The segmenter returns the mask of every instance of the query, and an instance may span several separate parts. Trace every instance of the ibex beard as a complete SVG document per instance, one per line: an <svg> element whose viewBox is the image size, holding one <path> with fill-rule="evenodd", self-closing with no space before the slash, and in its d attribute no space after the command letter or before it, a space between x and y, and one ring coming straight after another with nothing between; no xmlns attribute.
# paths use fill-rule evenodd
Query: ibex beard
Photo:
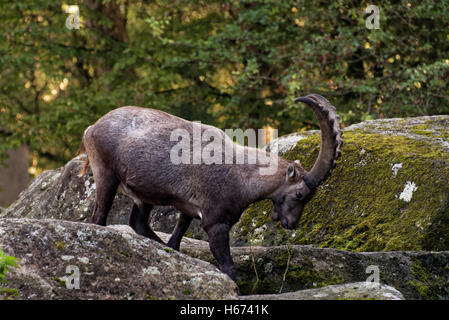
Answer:
<svg viewBox="0 0 449 320"><path fill-rule="evenodd" d="M295 102L303 102L310 106L318 119L321 131L321 145L318 157L310 171L305 170L298 161L289 161L258 148L235 145L224 131L214 127L185 120L158 110L136 107L121 107L110 112L84 131L82 146L87 155L87 160L81 174L90 166L96 183L96 202L91 222L106 226L106 220L118 187L134 201L128 223L139 235L164 243L149 226L149 216L153 205L172 205L180 211L179 219L167 245L179 251L181 240L193 219L200 219L202 228L206 231L211 251L223 272L236 281L236 271L230 252L229 231L250 204L265 199L272 199L275 209L270 215L274 221L279 221L284 228L293 229L297 226L304 207L314 194L317 188L329 175L335 166L342 143L339 118L334 107L323 96L312 94L295 99ZM183 159L182 151L196 149L202 152L186 153Z"/></svg>

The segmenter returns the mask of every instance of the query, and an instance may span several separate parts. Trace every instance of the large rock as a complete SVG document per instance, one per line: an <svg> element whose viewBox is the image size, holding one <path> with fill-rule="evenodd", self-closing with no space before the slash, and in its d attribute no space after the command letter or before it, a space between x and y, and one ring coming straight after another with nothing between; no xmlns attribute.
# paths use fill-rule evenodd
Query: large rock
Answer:
<svg viewBox="0 0 449 320"><path fill-rule="evenodd" d="M19 195L18 199L7 208L0 212L0 217L12 218L59 219L80 222L89 222L95 205L95 193L96 187L90 168L82 178L78 176L86 156L82 154L74 158L64 166L55 170L45 171L33 180L31 184ZM154 230L170 233L176 224L178 212L174 207L168 207L157 206L152 210L150 224ZM119 189L108 217L107 224L127 224L129 215L132 205L132 200L123 194ZM207 238L198 221L193 221L188 233L189 236L201 239Z"/></svg>
<svg viewBox="0 0 449 320"><path fill-rule="evenodd" d="M279 223L270 222L268 214L272 209L272 201L262 201L253 205L247 210L233 230L233 245L259 245L268 246L286 244L316 244L320 246L356 251L429 250L449 250L449 115L413 118L374 120L351 126L344 130L342 154L332 175L318 190L315 196L306 207L297 229L293 231L283 230ZM300 132L283 137L267 146L268 151L278 149L283 157L291 160L299 159L305 168L311 169L319 151L320 136L317 132L307 133Z"/></svg>
<svg viewBox="0 0 449 320"><path fill-rule="evenodd" d="M309 289L279 294L255 295L241 296L240 300L404 300L403 295L397 290L389 286L371 282L359 282L357 283L353 283L337 285L332 285L316 289Z"/></svg>
<svg viewBox="0 0 449 320"><path fill-rule="evenodd" d="M149 239L136 235L127 225L115 225L103 227L90 224L48 219L0 219L0 246L7 254L20 258L19 268L7 273L8 287L18 290L18 295L13 298L29 299L237 299L237 288L230 278L208 262L215 263L207 242L184 237L181 247L181 254ZM383 252L359 253L305 245L269 247L232 247L232 255L237 267L238 283L242 294L252 296L243 299L402 299L402 295L407 299L449 299L449 252ZM65 281L71 282L67 267L79 267L80 277L79 289L68 289ZM170 235L158 232L159 236L166 241ZM258 297L260 294L277 294L273 296ZM362 282L379 280L380 284Z"/></svg>
<svg viewBox="0 0 449 320"><path fill-rule="evenodd" d="M90 224L48 219L0 219L0 246L5 254L14 256L20 259L19 267L7 272L8 288L18 289L18 299L236 299L238 294L237 286L231 279L211 264L174 251L152 240L140 236L127 226L117 226L103 227ZM79 289L77 289L76 281L72 279L74 267L79 269ZM71 289L67 288L67 282L76 288Z"/></svg>
<svg viewBox="0 0 449 320"><path fill-rule="evenodd" d="M341 156L331 177L320 187L312 200L306 207L297 230L285 231L279 224L270 221L268 214L272 209L272 203L268 200L254 204L244 213L241 220L233 229L231 240L233 246L255 245L310 244L355 251L426 250L449 250L449 124L449 116L432 116L415 118L374 120L351 126L344 130L344 143ZM12 205L1 212L0 216L7 217L53 218L74 221L88 221L93 210L95 199L95 184L90 173L80 178L78 174L84 156L78 156L62 168L47 171L37 177ZM296 133L281 137L267 146L268 150L278 151L284 157L291 160L300 159L305 168L311 168L317 156L320 137L318 131ZM152 212L151 225L157 231L172 232L178 213L173 207L157 207ZM118 192L108 219L108 224L126 224L131 204L131 199ZM207 239L205 232L200 228L199 221L194 220L186 235L198 239Z"/></svg>
<svg viewBox="0 0 449 320"><path fill-rule="evenodd" d="M272 203L268 200L256 203L246 210L240 221L233 229L231 240L233 246L257 245L310 244L354 251L429 250L449 250L449 244L449 119L449 115L415 118L374 120L351 126L344 130L344 143L341 156L331 177L320 187L312 200L306 207L297 229L293 231L283 230L279 224L269 220L268 214L272 209ZM62 168L46 171L34 180L12 205L0 212L0 217L52 218L83 222L88 221L93 210L95 199L95 184L90 173L80 178L78 174L84 157L79 155ZM303 165L310 169L317 156L320 138L318 130L291 134L280 138L267 146L267 150L276 150L287 159L300 159ZM157 207L152 211L151 225L156 231L171 232L176 222L178 212L172 207ZM127 224L131 200L119 191L108 219L108 224ZM187 233L192 238L207 239L205 232L199 227L199 221L194 220Z"/></svg>
<svg viewBox="0 0 449 320"><path fill-rule="evenodd" d="M449 252L402 251L386 252L351 252L327 248L322 248L311 245L292 245L267 247L256 246L231 248L231 252L237 268L237 280L242 294L267 294L291 292L308 289L313 289L333 285L377 280L382 284L390 286L401 292L406 299L449 299ZM184 238L181 245L181 252L212 263L216 263L209 249L207 242L194 239ZM158 233L163 240L168 240L169 234Z"/></svg>

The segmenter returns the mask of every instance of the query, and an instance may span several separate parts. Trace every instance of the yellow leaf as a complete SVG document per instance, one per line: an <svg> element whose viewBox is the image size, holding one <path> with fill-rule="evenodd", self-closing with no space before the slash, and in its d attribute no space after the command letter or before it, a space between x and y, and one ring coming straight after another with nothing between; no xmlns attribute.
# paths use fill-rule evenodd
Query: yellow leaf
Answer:
<svg viewBox="0 0 449 320"><path fill-rule="evenodd" d="M295 20L295 24L301 27L305 25L305 24L304 20L296 19Z"/></svg>

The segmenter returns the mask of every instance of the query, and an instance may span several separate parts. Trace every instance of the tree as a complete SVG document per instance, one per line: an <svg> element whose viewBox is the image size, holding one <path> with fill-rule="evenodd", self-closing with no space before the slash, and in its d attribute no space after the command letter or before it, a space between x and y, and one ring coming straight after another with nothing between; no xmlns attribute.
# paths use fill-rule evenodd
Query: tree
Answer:
<svg viewBox="0 0 449 320"><path fill-rule="evenodd" d="M262 0L226 1L189 1L185 0L153 1L110 0L78 2L80 29L66 29L67 9L77 9L50 0L26 1L0 3L0 138L0 153L22 144L29 145L40 167L47 168L61 165L77 153L83 130L106 112L120 106L135 105L157 108L190 120L197 120L223 128L258 128L268 125L279 129L280 134L317 127L309 110L292 102L294 97L313 92L323 94L336 105L344 125L367 119L449 113L448 89L449 67L449 40L447 29L449 22L449 1L411 3L407 1L383 1L380 5L380 29L367 29L365 8L370 4L365 1L287 1Z"/></svg>

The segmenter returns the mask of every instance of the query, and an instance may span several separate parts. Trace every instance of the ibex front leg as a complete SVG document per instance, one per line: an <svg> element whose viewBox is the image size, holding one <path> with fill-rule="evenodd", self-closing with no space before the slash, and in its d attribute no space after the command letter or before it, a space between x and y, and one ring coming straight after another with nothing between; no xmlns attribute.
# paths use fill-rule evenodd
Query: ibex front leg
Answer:
<svg viewBox="0 0 449 320"><path fill-rule="evenodd" d="M208 235L210 249L213 255L217 261L219 265L221 271L229 275L232 280L236 281L236 272L234 264L231 255L230 251L229 238L229 233L231 228L229 225L222 223L217 223L207 228L206 231Z"/></svg>

